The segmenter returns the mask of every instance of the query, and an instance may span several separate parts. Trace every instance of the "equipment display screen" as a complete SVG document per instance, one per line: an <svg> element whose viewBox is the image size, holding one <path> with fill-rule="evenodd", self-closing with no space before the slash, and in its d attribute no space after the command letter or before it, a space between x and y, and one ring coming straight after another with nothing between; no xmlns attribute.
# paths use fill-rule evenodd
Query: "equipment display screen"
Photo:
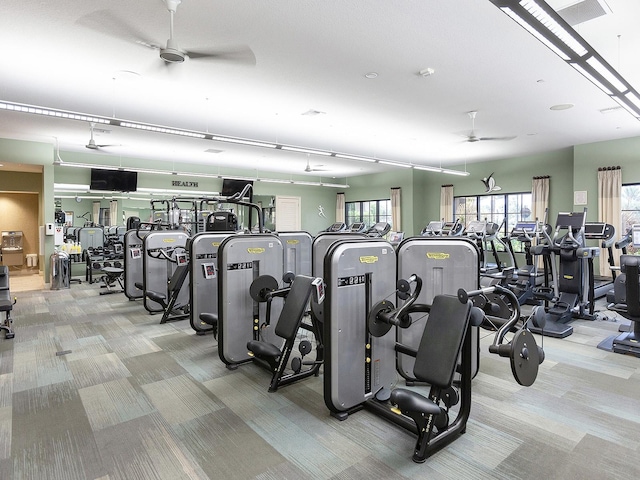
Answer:
<svg viewBox="0 0 640 480"><path fill-rule="evenodd" d="M556 227L564 228L579 229L583 227L584 223L584 212L574 212L572 213L558 213L556 223Z"/></svg>
<svg viewBox="0 0 640 480"><path fill-rule="evenodd" d="M602 223L598 222L598 223L591 222L585 224L585 235L589 236L600 237L604 235L605 231L606 223Z"/></svg>
<svg viewBox="0 0 640 480"><path fill-rule="evenodd" d="M632 230L633 246L636 247L640 247L640 224L637 224L632 226Z"/></svg>

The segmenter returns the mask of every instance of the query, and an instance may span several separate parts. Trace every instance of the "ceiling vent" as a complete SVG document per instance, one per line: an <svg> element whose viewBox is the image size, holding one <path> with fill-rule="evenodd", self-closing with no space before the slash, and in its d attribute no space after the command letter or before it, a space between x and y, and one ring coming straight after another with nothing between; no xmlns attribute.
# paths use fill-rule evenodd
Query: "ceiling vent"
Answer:
<svg viewBox="0 0 640 480"><path fill-rule="evenodd" d="M568 6L557 10L557 13L569 24L574 27L590 20L612 13L611 9L607 4L605 0L583 0Z"/></svg>
<svg viewBox="0 0 640 480"><path fill-rule="evenodd" d="M204 150L205 153L218 154L224 152L224 150L215 149L211 148Z"/></svg>

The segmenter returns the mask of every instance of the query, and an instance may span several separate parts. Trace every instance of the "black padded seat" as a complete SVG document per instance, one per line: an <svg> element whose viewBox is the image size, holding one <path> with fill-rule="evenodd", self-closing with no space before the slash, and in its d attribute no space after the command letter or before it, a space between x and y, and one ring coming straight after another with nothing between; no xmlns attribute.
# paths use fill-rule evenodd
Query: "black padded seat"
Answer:
<svg viewBox="0 0 640 480"><path fill-rule="evenodd" d="M418 439L412 460L423 463L434 423L430 420L444 412L438 404L442 396L442 392L452 385L458 361L469 326L472 306L471 302L461 303L456 296L438 295L434 298L417 352L414 367L414 375L417 380L427 383L431 386L428 398L412 390L397 388L391 392L390 401L397 406L398 410L415 422L418 433Z"/></svg>
<svg viewBox="0 0 640 480"><path fill-rule="evenodd" d="M271 357L272 358L277 358L282 354L281 349L271 343L252 340L247 343L247 347L256 357L261 358Z"/></svg>
<svg viewBox="0 0 640 480"><path fill-rule="evenodd" d="M187 317L187 313L178 314L173 310L179 310L175 306L182 287L189 274L189 265L178 265L174 271L167 288L167 293L147 290L145 292L146 297L151 300L158 303L162 306L164 312L160 323L165 323L170 320L177 320Z"/></svg>
<svg viewBox="0 0 640 480"><path fill-rule="evenodd" d="M199 315L199 319L205 323L212 326L217 326L218 322L218 317L216 314L204 312Z"/></svg>
<svg viewBox="0 0 640 480"><path fill-rule="evenodd" d="M427 398L413 391L406 389L395 389L392 394L391 398L393 403L399 406L401 411L418 412L425 415L437 415L441 413L440 407Z"/></svg>
<svg viewBox="0 0 640 480"><path fill-rule="evenodd" d="M151 291L147 291L146 294L147 298L148 298L158 303L159 303L163 304L167 297L166 295L160 292Z"/></svg>
<svg viewBox="0 0 640 480"><path fill-rule="evenodd" d="M250 340L247 344L249 354L267 363L273 373L269 391L276 391L279 386L287 384L310 375L317 374L321 362L313 362L312 368L304 371L298 371L284 377L285 368L290 356L296 339L296 335L301 326L313 288L314 277L297 274L286 297L276 325L274 331L277 336L284 339L284 346L280 348L270 343L257 340ZM319 339L320 334L314 331L314 335Z"/></svg>

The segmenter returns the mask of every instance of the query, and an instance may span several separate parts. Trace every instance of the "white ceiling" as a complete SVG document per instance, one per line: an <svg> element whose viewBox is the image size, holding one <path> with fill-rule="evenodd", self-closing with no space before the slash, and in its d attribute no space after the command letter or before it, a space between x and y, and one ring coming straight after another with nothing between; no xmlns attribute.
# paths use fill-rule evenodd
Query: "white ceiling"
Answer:
<svg viewBox="0 0 640 480"><path fill-rule="evenodd" d="M184 50L211 51L248 46L255 56L255 65L245 61L190 59L166 68L156 51L135 41L164 45L169 35L169 14L162 0L1 0L0 41L4 48L0 77L0 99L200 131L425 165L463 168L465 163L528 155L580 144L640 135L640 122L621 109L601 114L601 110L619 105L560 59L487 0L379 0L183 0L175 16L175 38ZM233 166L260 172L304 173L307 155L109 127L110 133L96 132L96 143L117 145L94 151L88 150L89 124L0 110L0 137L55 143L57 137L61 151L82 151L89 159L102 155L210 164L213 168ZM640 3L635 0L606 0L613 13L575 27L636 89L640 89L640 28ZM311 167L329 169L307 175L345 177L391 168L383 165L310 156ZM518 136L510 141L464 142L472 124L466 112L477 109L476 132L478 136ZM573 103L570 110L551 111L551 105ZM556 0L548 2L557 9L576 1ZM434 74L425 78L418 73L432 67ZM367 72L377 72L377 79L365 78ZM218 153L205 153L206 149L223 150Z"/></svg>

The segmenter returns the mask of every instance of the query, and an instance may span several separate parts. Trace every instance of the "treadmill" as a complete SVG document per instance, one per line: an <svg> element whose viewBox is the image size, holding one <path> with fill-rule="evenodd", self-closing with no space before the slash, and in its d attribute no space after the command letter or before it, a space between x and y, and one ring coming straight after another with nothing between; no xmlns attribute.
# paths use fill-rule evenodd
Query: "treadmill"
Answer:
<svg viewBox="0 0 640 480"><path fill-rule="evenodd" d="M584 236L585 241L594 240L598 241L598 247L607 252L607 258L610 268L615 266L613 252L613 248L615 241L615 229L612 225L602 222L585 222ZM613 288L615 277L615 271L610 269L611 276L602 276L594 273L593 280L593 290L594 299L605 297L609 291Z"/></svg>

